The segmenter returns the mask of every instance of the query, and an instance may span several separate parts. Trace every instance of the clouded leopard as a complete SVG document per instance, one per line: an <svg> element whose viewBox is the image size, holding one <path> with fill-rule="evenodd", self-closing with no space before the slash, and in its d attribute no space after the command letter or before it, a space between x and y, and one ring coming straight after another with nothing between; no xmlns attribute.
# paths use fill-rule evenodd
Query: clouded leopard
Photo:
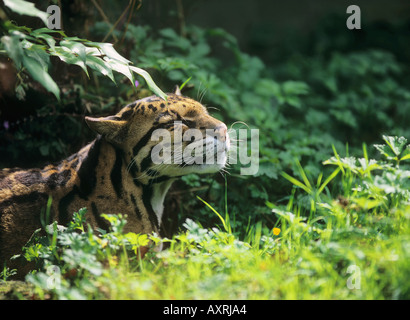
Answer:
<svg viewBox="0 0 410 320"><path fill-rule="evenodd" d="M19 252L35 230L41 227L40 214L45 207L49 196L52 196L51 220L63 225L70 221L73 213L83 207L88 207L87 222L93 227L107 229L107 221L101 217L101 213L120 213L128 215L125 232L146 233L159 232L165 196L175 178L191 173L209 173L216 172L223 168L226 162L229 140L225 124L209 115L206 109L201 103L181 95L178 88L175 93L168 94L168 100L153 96L136 101L126 106L115 115L101 118L86 117L85 120L89 127L98 134L96 139L71 156L54 165L49 165L41 169L4 169L0 171L0 266L7 260L7 266L13 267L13 262L8 260L13 255ZM171 135L178 129L184 132L190 129L196 129L204 135L182 142L182 153L192 141L216 148L204 148L203 157L219 155L219 161L210 164L204 163L177 161L159 164L154 163L151 155L154 148L160 143L159 139L153 139L153 133L158 129L167 130ZM209 136L210 128L214 134Z"/></svg>

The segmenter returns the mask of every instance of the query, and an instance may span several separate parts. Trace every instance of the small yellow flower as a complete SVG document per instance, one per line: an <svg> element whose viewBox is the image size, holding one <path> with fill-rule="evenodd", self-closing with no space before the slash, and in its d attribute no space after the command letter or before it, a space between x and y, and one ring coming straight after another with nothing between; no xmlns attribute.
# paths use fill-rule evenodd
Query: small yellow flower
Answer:
<svg viewBox="0 0 410 320"><path fill-rule="evenodd" d="M273 228L273 230L272 230L274 235L276 236L280 234L281 230L278 228Z"/></svg>

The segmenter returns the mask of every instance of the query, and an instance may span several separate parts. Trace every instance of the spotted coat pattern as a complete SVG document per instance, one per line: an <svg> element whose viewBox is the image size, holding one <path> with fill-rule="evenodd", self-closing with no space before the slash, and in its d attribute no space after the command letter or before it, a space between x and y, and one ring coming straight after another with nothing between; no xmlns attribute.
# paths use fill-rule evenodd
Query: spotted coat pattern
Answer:
<svg viewBox="0 0 410 320"><path fill-rule="evenodd" d="M177 177L193 172L199 173L216 172L222 167L198 165L192 166L172 164L164 166L153 165L149 154L157 142L150 139L154 129L163 128L173 132L175 120L183 123L183 129L196 128L204 131L211 128L220 132L219 139L227 141L226 125L210 116L204 106L195 100L176 94L170 93L166 101L154 96L133 102L125 107L115 115L102 118L85 117L87 125L98 134L96 139L76 153L56 164L48 165L41 169L4 169L0 171L0 260L1 268L6 260L9 267L13 267L13 261L8 260L11 256L20 252L22 246L27 242L34 231L41 227L42 213L44 214L49 197L53 197L49 220L65 225L71 220L73 212L83 207L88 207L87 222L93 227L108 229L107 221L101 217L102 213L120 213L128 215L125 232L147 233L159 231L164 198L171 184Z"/></svg>

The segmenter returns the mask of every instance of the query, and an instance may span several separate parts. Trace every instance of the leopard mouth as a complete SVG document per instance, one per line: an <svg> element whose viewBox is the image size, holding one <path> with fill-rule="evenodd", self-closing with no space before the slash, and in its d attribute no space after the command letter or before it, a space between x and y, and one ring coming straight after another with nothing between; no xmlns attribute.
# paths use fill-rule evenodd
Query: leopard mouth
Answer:
<svg viewBox="0 0 410 320"><path fill-rule="evenodd" d="M226 155L229 150L228 144L219 141L215 139L211 140L206 139L199 141L198 140L197 144L202 144L202 149L206 151L198 155L193 155L192 152L189 155L189 145L184 150L184 155L182 164L180 166L205 165L211 165L218 164L224 166L226 163Z"/></svg>
<svg viewBox="0 0 410 320"><path fill-rule="evenodd" d="M168 165L160 164L155 165L151 168L156 169L159 175L164 175L176 177L194 173L202 174L203 173L214 173L219 171L226 167L230 145L229 137L224 141L219 140L209 136L206 138L192 142L186 145L181 152L174 153L171 161ZM203 150L199 154L198 150Z"/></svg>

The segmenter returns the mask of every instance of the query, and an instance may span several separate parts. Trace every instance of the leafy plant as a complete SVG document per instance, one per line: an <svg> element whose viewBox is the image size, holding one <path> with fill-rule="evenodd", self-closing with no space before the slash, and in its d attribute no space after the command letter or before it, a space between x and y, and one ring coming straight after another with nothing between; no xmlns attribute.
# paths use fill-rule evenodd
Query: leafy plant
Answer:
<svg viewBox="0 0 410 320"><path fill-rule="evenodd" d="M35 238L25 250L25 256L40 262L43 267L26 279L35 286L36 295L41 298L70 299L93 299L97 298L120 299L128 298L147 299L311 299L405 299L409 297L410 289L406 280L409 269L409 252L407 244L409 235L409 194L398 197L382 188L372 188L379 184L378 179L389 176L400 177L402 169L387 163L367 158L367 149L363 148L365 157L360 161L356 162L342 158L337 154L324 164L337 166L328 183L318 184L322 190L331 186L332 192L338 186L346 197L317 197L318 202L313 214L305 215L294 191L285 208L268 202L268 206L278 218L275 228L268 230L260 223L248 229L245 239L241 241L233 232L232 219L227 213L225 218L210 204L202 201L223 223L224 229L213 228L207 229L188 218L183 225L186 230L178 232L172 239L160 239L154 235L123 234L125 219L119 215L104 215L111 225L111 230L97 235L89 228L85 229L83 225L86 209L74 214L73 220L66 229L54 224L47 227L48 236ZM150 240L156 243L169 242L169 248L163 251L148 253L149 257L142 260L137 259L136 248L147 245ZM310 195L309 184L292 178L291 182ZM395 188L400 188L410 180L408 173L403 179L390 181ZM380 164L371 170L358 170L358 164ZM356 271L353 284L349 271L352 265ZM308 179L300 166L302 180ZM391 137L393 142L403 140Z"/></svg>
<svg viewBox="0 0 410 320"><path fill-rule="evenodd" d="M401 137L383 136L383 138L387 145L375 145L375 148L384 156L389 160L395 160L397 165L399 165L401 161L410 159L410 146L407 142L407 138Z"/></svg>
<svg viewBox="0 0 410 320"><path fill-rule="evenodd" d="M102 215L110 224L110 231L100 230L99 235L89 226L85 226L85 216L88 211L84 208L73 214L73 218L67 228L54 223L45 227L46 235L41 235L39 229L34 233L32 238L23 250L23 255L26 260L35 262L38 270L27 276L27 280L41 289L37 291L40 297L44 298L45 291L53 293L60 298L73 299L84 299L96 293L92 287L96 277L105 276L115 271L109 269L116 267L120 261L135 261L138 257L140 247L148 246L150 242L158 243L158 237L131 233L122 233L126 222L125 217L121 215Z"/></svg>
<svg viewBox="0 0 410 320"><path fill-rule="evenodd" d="M98 62L106 62L107 54L97 47L102 43L85 41L83 36L69 38L58 32L32 30L7 24L6 43L26 43L30 48L21 48L23 55L38 63L65 59L77 65L84 75L91 70L108 75L87 86L78 79L69 79L76 85L69 89L59 86L61 99L52 118L45 116L54 102L42 101L32 120L0 123L0 135L5 142L0 148L2 155L13 155L9 163L41 153L46 159L63 156L71 142L84 139L79 119L85 111L108 114L135 97L135 86L126 86L115 78L116 68L133 73L131 61L153 74L162 87L172 87L177 83L182 84L183 93L209 106L209 112L226 123L231 130L244 128L260 130L259 172L253 176L239 176L240 165L230 165L225 176L186 176L176 183L169 198L180 207L178 216L170 218L174 226L184 226L169 240L161 240L155 235L123 234L124 216L106 216L113 228L102 234L87 229L78 211L69 230L51 226L47 237L36 236L24 253L38 263L38 271L29 276L39 297L62 299L82 298L143 299L408 299L410 292L408 283L409 265L409 151L408 147L410 103L408 58L405 54L409 41L389 41L380 33L367 32L370 38L382 36L378 42L364 41L358 47L354 33L347 33L338 27L345 18L318 27L307 37L289 37L287 44L259 57L248 54L231 34L221 29L207 29L187 25L182 35L168 24L163 27L128 24L124 32L105 22L97 22L90 30L91 38L102 39L111 34L122 37L124 46L115 44L116 51L128 57L127 62L116 56L117 64L101 67ZM140 246L166 241L169 249L159 252L149 252L144 260L138 260ZM350 265L360 269L360 287L352 289L348 287ZM406 27L388 25L402 33L401 40L407 39ZM151 93L139 85L136 96L143 97ZM21 76L30 72L21 57ZM49 285L51 280L60 281L60 289ZM26 89L19 79L18 93ZM377 26L369 23L368 30L377 30ZM12 271L4 270L5 278ZM53 71L50 63L47 74Z"/></svg>
<svg viewBox="0 0 410 320"><path fill-rule="evenodd" d="M15 25L10 21L5 21L3 26L7 34L1 37L1 43L6 53L13 61L18 70L26 70L34 80L38 81L41 85L54 95L60 101L60 90L58 86L49 74L50 65L50 57L55 56L67 64L73 64L81 67L88 77L88 67L107 77L115 82L113 71L117 72L125 76L130 80L133 86L135 82L133 71L143 77L152 91L159 96L166 100L166 95L156 85L149 74L144 70L131 65L131 61L121 56L110 43L100 43L90 41L76 37L68 37L63 31L51 30L47 28L43 28L32 30L26 27L20 27ZM20 14L26 14L41 18L45 24L48 17L46 13L34 8L34 4L23 0L19 0L17 3L10 1L5 1L6 7ZM55 37L60 35L61 39Z"/></svg>

